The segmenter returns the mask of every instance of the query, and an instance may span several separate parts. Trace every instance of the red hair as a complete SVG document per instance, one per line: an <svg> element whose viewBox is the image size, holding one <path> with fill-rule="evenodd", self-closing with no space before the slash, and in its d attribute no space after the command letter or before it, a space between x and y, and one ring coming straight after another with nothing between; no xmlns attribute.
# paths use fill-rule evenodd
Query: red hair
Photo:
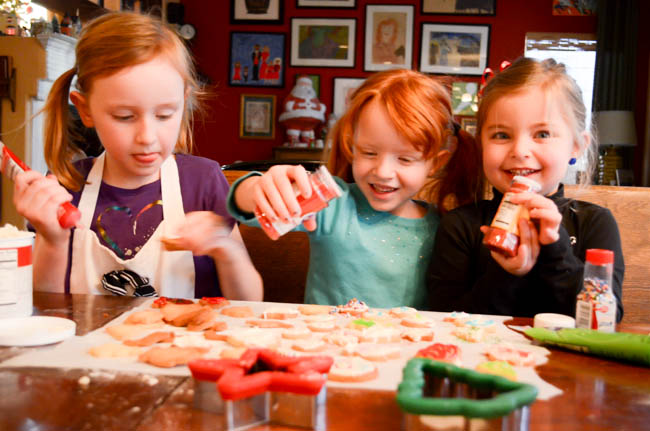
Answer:
<svg viewBox="0 0 650 431"><path fill-rule="evenodd" d="M351 164L353 156L354 134L357 122L364 107L372 101L377 101L385 108L397 132L413 145L426 159L435 161L440 151L446 149L452 152L450 159L444 167L438 170L429 184L425 185L423 192L428 200L437 204L441 212L451 209L449 203L463 204L475 201L481 197L482 189L482 177L480 173L480 155L474 137L464 132L456 133L452 123L451 103L449 90L438 81L421 73L405 69L395 69L372 74L353 94L347 110L330 132L332 146L329 154L328 169L348 183L353 181Z"/></svg>

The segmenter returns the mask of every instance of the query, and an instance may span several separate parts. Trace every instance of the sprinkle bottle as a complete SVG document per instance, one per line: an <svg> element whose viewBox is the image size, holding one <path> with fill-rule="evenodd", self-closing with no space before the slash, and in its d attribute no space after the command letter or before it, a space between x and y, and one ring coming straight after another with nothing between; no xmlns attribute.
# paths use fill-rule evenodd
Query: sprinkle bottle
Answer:
<svg viewBox="0 0 650 431"><path fill-rule="evenodd" d="M597 330L605 332L615 332L615 328L617 308L616 300L612 288L612 281L614 254L611 250L593 249L587 249L582 288L577 297L576 310L576 327Z"/></svg>
<svg viewBox="0 0 650 431"><path fill-rule="evenodd" d="M306 198L299 194L297 187L294 183L294 189L301 208L301 212L298 216L290 218L288 223L280 220L272 221L256 207L255 214L259 222L261 227L272 240L276 240L281 236L290 231L301 223L306 218L314 214L328 206L329 201L342 195L342 191L336 183L326 167L322 166L309 175L309 179L312 187L312 193L310 197Z"/></svg>
<svg viewBox="0 0 650 431"><path fill-rule="evenodd" d="M502 254L508 257L512 257L516 256L520 240L518 226L518 222L521 217L529 218L528 210L524 206L512 203L510 199L515 193L526 192L531 192L538 193L541 189L540 184L535 181L522 176L515 176L512 181L509 189L504 195L493 220L483 240L483 244L491 250Z"/></svg>

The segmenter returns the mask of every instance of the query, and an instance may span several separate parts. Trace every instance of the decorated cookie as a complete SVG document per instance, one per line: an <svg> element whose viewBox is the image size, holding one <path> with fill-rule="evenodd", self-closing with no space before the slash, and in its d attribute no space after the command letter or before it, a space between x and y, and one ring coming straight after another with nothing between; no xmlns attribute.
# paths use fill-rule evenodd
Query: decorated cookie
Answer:
<svg viewBox="0 0 650 431"><path fill-rule="evenodd" d="M348 382L356 382L369 381L374 379L378 376L378 371L376 365L359 357L337 357L329 371L328 375L328 379L333 381Z"/></svg>
<svg viewBox="0 0 650 431"><path fill-rule="evenodd" d="M461 339L466 341L475 343L483 341L485 336L485 332L484 328L480 327L470 326L459 326L452 331L452 334Z"/></svg>
<svg viewBox="0 0 650 431"><path fill-rule="evenodd" d="M348 328L360 331L364 331L369 329L376 325L375 321L360 318L350 321L348 324Z"/></svg>
<svg viewBox="0 0 650 431"><path fill-rule="evenodd" d="M434 331L429 328L408 328L401 331L401 338L413 342L418 342L425 341L429 342L433 341L434 337Z"/></svg>
<svg viewBox="0 0 650 431"><path fill-rule="evenodd" d="M418 310L414 308L410 307L403 306L401 307L395 307L391 309L390 309L389 313L396 318L403 319L410 317L412 317L418 314Z"/></svg>
<svg viewBox="0 0 650 431"><path fill-rule="evenodd" d="M461 365L460 356L460 349L457 345L449 344L435 343L427 347L418 351L415 356L420 357L427 358L439 361L446 362L459 366Z"/></svg>
<svg viewBox="0 0 650 431"><path fill-rule="evenodd" d="M259 328L238 328L231 330L226 335L226 341L233 346L238 347L248 347L275 348L280 344L279 336L275 333L263 330Z"/></svg>
<svg viewBox="0 0 650 431"><path fill-rule="evenodd" d="M534 366L536 362L536 358L532 352L520 349L508 344L502 344L500 345L493 345L489 347L485 354L490 361L505 361L514 366Z"/></svg>
<svg viewBox="0 0 650 431"><path fill-rule="evenodd" d="M189 321L194 314L203 308L200 304L192 303L184 304L168 303L160 308L164 321L175 326L186 326Z"/></svg>
<svg viewBox="0 0 650 431"><path fill-rule="evenodd" d="M156 309L145 309L147 310L135 311L125 319L124 323L133 325L138 324L147 324L162 323L163 315L160 310Z"/></svg>
<svg viewBox="0 0 650 431"><path fill-rule="evenodd" d="M386 361L399 358L401 355L401 350L399 346L395 345L378 345L371 343L364 343L357 346L355 350L356 355L360 356L365 359L370 361L377 362Z"/></svg>
<svg viewBox="0 0 650 431"><path fill-rule="evenodd" d="M316 323L329 322L333 322L337 319L336 318L333 314L319 314L315 315L311 315L305 316L303 320L307 323Z"/></svg>
<svg viewBox="0 0 650 431"><path fill-rule="evenodd" d="M190 299L178 298L160 297L153 301L151 306L154 308L161 308L168 304L181 304L179 305L191 304L194 302Z"/></svg>
<svg viewBox="0 0 650 431"><path fill-rule="evenodd" d="M175 336L173 332L158 331L150 334L140 339L136 340L125 340L123 343L128 346L132 346L147 347L159 343L170 343L174 341Z"/></svg>
<svg viewBox="0 0 650 431"><path fill-rule="evenodd" d="M297 340L292 344L292 349L303 352L321 352L327 348L326 344L323 340L310 338L311 339Z"/></svg>
<svg viewBox="0 0 650 431"><path fill-rule="evenodd" d="M283 328L287 329L289 328L293 328L292 324L285 322L281 320L259 319L252 319L246 321L246 325L262 328Z"/></svg>
<svg viewBox="0 0 650 431"><path fill-rule="evenodd" d="M348 331L337 331L326 334L322 339L327 343L342 347L349 345L356 345L358 342L358 337L352 333Z"/></svg>
<svg viewBox="0 0 650 431"><path fill-rule="evenodd" d="M282 307L270 307L265 310L260 317L263 319L277 319L281 320L294 318L298 317L299 313L297 309Z"/></svg>
<svg viewBox="0 0 650 431"><path fill-rule="evenodd" d="M203 297L199 300L199 304L204 306L208 306L215 309L223 307L228 305L231 303L224 297Z"/></svg>
<svg viewBox="0 0 650 431"><path fill-rule="evenodd" d="M516 381L517 377L516 372L508 362L504 361L487 361L481 363L477 365L476 370L482 373L491 374L501 376L506 378L510 380Z"/></svg>
<svg viewBox="0 0 650 431"><path fill-rule="evenodd" d="M430 328L436 325L433 319L426 317L419 313L405 317L401 320L400 325L413 328Z"/></svg>
<svg viewBox="0 0 650 431"><path fill-rule="evenodd" d="M470 320L472 316L469 314L465 312L456 312L454 311L448 315L443 318L444 323L445 322L450 322L456 325L462 325L465 321Z"/></svg>
<svg viewBox="0 0 650 431"><path fill-rule="evenodd" d="M337 307L337 311L342 314L348 314L354 316L359 317L369 309L365 302L359 300L354 298L344 305L340 305Z"/></svg>
<svg viewBox="0 0 650 431"><path fill-rule="evenodd" d="M334 307L326 305L306 304L297 307L299 312L304 315L309 315L307 316L316 315L327 314L331 312Z"/></svg>
<svg viewBox="0 0 650 431"><path fill-rule="evenodd" d="M249 318L254 316L253 310L248 306L234 306L221 309L221 314L231 317L240 318Z"/></svg>
<svg viewBox="0 0 650 431"><path fill-rule="evenodd" d="M374 326L360 333L359 338L360 342L376 343L381 344L386 343L390 343L399 342L401 338L400 333L397 329L390 327Z"/></svg>
<svg viewBox="0 0 650 431"><path fill-rule="evenodd" d="M316 332L329 332L334 330L338 328L335 322L333 321L327 321L325 322L312 322L307 324L307 326L311 331Z"/></svg>

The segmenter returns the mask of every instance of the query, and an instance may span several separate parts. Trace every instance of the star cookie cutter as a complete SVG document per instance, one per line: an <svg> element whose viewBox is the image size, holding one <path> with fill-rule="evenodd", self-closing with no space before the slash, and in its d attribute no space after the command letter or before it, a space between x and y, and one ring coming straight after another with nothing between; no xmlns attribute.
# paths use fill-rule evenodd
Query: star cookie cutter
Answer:
<svg viewBox="0 0 650 431"><path fill-rule="evenodd" d="M269 422L275 424L315 429L324 429L325 424L326 392L326 374L334 361L328 356L307 356L291 357L266 349L249 349L238 359L199 359L191 361L188 365L195 380L194 405L197 408L223 415L223 430L239 430Z"/></svg>
<svg viewBox="0 0 650 431"><path fill-rule="evenodd" d="M524 383L512 381L500 376L485 374L446 363L424 358L412 358L403 369L403 378L398 388L397 402L405 414L405 429L409 431L434 430L438 429L524 431L528 430L529 416L529 405L535 401L538 391L536 387Z"/></svg>

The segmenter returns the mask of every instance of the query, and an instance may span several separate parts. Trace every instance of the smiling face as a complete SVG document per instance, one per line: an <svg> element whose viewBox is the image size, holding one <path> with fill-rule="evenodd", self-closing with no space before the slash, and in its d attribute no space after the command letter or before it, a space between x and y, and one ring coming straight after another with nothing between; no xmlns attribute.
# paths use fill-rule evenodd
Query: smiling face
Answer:
<svg viewBox="0 0 650 431"><path fill-rule="evenodd" d="M563 108L564 98L549 94L537 86L532 89L501 97L489 108L481 132L481 142L483 154L483 168L488 181L502 193L508 190L512 178L516 175L526 176L540 183L542 187L541 193L545 196L556 191L560 182L566 173L570 159L579 155L580 147L576 141L570 118Z"/></svg>
<svg viewBox="0 0 650 431"><path fill-rule="evenodd" d="M412 198L424 185L434 170L434 160L425 160L421 151L416 150L403 136L399 135L392 123L384 107L376 101L372 101L362 109L357 124L353 147L352 172L355 181L372 207L378 211L388 212L399 217L412 218L423 217L423 208L413 202Z"/></svg>
<svg viewBox="0 0 650 431"><path fill-rule="evenodd" d="M180 74L164 56L158 56L147 62L134 66L125 68L114 74L94 80L87 97L75 92L71 96L79 111L85 127L94 127L106 151L106 163L104 173L104 181L114 186L126 188L136 188L154 181L158 179L161 164L172 152L178 140L184 108L184 81Z"/></svg>

